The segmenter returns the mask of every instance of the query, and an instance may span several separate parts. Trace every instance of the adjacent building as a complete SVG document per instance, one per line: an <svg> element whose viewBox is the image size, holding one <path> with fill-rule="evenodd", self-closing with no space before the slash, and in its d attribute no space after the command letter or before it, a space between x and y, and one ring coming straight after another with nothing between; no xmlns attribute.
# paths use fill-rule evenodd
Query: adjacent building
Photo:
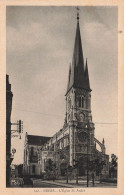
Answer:
<svg viewBox="0 0 124 195"><path fill-rule="evenodd" d="M11 84L9 82L9 75L6 75L6 186L9 187L10 185L10 166L13 159L12 155L11 154L11 116L12 106L12 102L13 94L11 90Z"/></svg>
<svg viewBox="0 0 124 195"><path fill-rule="evenodd" d="M28 135L28 133L26 133L25 138L24 155L23 172L24 176L25 175L37 176L42 174L41 160L40 156L42 149L43 145L49 140L50 140L51 137L40 136L32 135Z"/></svg>

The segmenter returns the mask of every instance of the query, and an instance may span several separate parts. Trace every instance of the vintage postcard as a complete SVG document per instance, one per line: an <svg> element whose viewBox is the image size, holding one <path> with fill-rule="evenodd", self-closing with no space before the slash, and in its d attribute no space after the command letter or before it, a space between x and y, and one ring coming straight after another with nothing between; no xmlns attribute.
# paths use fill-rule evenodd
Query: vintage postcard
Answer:
<svg viewBox="0 0 124 195"><path fill-rule="evenodd" d="M123 100L122 102L124 88L123 79L124 70L123 63L123 30L124 14L123 1L109 1L75 2L53 1L49 2L45 1L1 1L0 30L1 36L0 40L1 44L1 75L0 79L1 85L1 120L2 124L1 133L1 144L0 148L1 152L1 177L0 186L1 194L30 194L62 193L71 194L76 193L80 194L84 193L89 194L124 194L123 179L124 164L123 151Z"/></svg>

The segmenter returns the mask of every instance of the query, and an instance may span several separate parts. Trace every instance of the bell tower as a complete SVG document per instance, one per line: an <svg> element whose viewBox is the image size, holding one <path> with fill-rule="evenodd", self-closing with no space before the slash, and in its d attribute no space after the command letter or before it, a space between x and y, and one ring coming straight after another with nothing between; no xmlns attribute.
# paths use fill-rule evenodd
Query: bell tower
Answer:
<svg viewBox="0 0 124 195"><path fill-rule="evenodd" d="M80 30L79 19L79 13L77 13L77 24L75 40L74 47L72 62L72 64L70 64L69 71L68 82L66 95L66 121L69 127L70 137L70 165L73 165L73 161L78 158L77 156L81 155L86 152L86 140L90 139L90 142L87 147L90 153L92 149L90 148L91 144L94 148L94 124L92 123L91 106L91 92L89 76L88 69L88 65L87 58L85 62L84 61L82 45Z"/></svg>
<svg viewBox="0 0 124 195"><path fill-rule="evenodd" d="M84 64L84 59L83 54L81 37L80 33L79 18L79 13L77 13L77 26L75 39L74 50L73 55L72 64L70 64L69 71L68 82L66 96L66 118L68 123L71 120L75 120L83 122L86 121L84 122L92 121L91 110L91 93L89 77L88 68L88 63L86 58L86 62Z"/></svg>

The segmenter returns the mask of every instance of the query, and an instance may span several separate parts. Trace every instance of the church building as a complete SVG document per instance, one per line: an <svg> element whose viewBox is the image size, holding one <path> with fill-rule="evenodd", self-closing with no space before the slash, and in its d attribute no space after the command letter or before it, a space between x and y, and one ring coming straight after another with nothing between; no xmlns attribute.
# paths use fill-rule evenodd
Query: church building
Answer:
<svg viewBox="0 0 124 195"><path fill-rule="evenodd" d="M76 174L76 170L75 168L77 162L78 164L78 172L79 176L86 176L88 167L88 163L90 167L90 162L95 162L95 160L99 160L99 162L104 162L102 171L102 175L108 176L109 172L109 155L106 154L105 147L104 138L102 143L97 140L94 135L95 133L95 126L92 120L91 101L91 93L92 91L90 86L90 82L88 68L88 60L84 61L80 29L79 20L79 12L77 15L77 24L75 40L74 47L72 62L69 69L68 81L66 95L65 93L66 99L66 115L63 127L46 142L42 145L40 155L40 159L41 173L44 173L46 170L46 166L45 164L49 158L49 154L51 151L51 159L56 168L56 174L58 178L66 175L66 171L70 166L71 173L74 177ZM101 150L99 151L96 146L98 144Z"/></svg>

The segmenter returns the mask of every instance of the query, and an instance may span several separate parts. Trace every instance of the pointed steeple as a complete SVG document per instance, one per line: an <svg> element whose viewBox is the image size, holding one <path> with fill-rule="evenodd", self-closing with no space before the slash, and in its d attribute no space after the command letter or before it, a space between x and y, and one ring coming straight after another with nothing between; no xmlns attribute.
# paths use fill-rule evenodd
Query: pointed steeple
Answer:
<svg viewBox="0 0 124 195"><path fill-rule="evenodd" d="M77 26L75 40L74 48L73 57L73 61L72 59L73 66L77 67L78 69L80 66L80 70L81 68L84 72L84 63L83 56L82 45L80 32L79 19L79 12L77 15Z"/></svg>
<svg viewBox="0 0 124 195"><path fill-rule="evenodd" d="M75 40L74 46L73 57L72 61L71 72L69 69L69 78L68 82L67 93L71 88L72 86L76 88L88 89L86 88L88 87L89 90L90 88L87 80L87 82L85 80L85 79L84 62L82 46L81 36L80 32L79 19L79 13L77 13L77 24ZM86 73L87 75L88 73L88 67ZM86 83L88 84L87 85L86 87L85 84ZM89 76L88 77L89 79Z"/></svg>
<svg viewBox="0 0 124 195"><path fill-rule="evenodd" d="M87 61L87 57L86 59L86 63L84 75L85 79L85 87L88 89L90 89L90 84L89 77L88 68Z"/></svg>

